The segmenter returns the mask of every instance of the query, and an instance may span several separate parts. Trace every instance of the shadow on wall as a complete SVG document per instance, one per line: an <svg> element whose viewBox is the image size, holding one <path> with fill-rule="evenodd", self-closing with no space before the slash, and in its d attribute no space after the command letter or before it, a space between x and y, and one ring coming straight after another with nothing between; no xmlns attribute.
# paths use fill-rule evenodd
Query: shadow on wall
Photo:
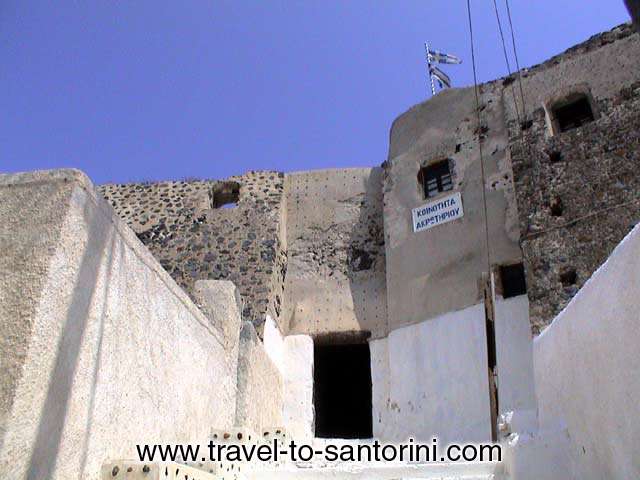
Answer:
<svg viewBox="0 0 640 480"><path fill-rule="evenodd" d="M362 202L360 206L358 219L354 224L349 236L347 259L347 268L350 290L356 319L361 330L368 331L386 332L387 328L385 260L385 249L382 204L382 168L372 168L366 181Z"/></svg>
<svg viewBox="0 0 640 480"><path fill-rule="evenodd" d="M112 273L114 265L120 264L114 261L115 254L114 250L116 245L115 238L116 234L111 224L108 237L110 238L107 259L107 267L105 273L104 293L102 296L102 304L97 342L96 355L91 376L91 387L87 418L84 437L82 445L82 452L80 474L80 478L84 478L88 455L89 445L89 440L91 436L93 426L95 399L97 386L98 376L102 362L102 350L104 334L105 318L107 314L107 309L111 288L111 283L110 278L118 278L118 272ZM119 259L124 257L124 245L120 243L120 251L116 253Z"/></svg>
<svg viewBox="0 0 640 480"><path fill-rule="evenodd" d="M86 222L90 227L85 249L78 272L72 299L67 314L58 346L55 362L50 378L45 402L40 417L37 434L29 463L27 479L36 480L52 478L55 469L72 390L72 385L78 364L82 340L90 316L89 312L95 297L103 251L110 244L103 302L106 303L109 291L109 277L113 265L114 227L110 224L108 233L101 230L99 222L90 221L92 204L86 203L83 214ZM100 361L100 345L103 332L105 308L101 320L98 353L93 371L90 408L93 408L98 369ZM91 429L91 416L89 414L82 449L82 470L79 477L83 477L87 454L89 433Z"/></svg>

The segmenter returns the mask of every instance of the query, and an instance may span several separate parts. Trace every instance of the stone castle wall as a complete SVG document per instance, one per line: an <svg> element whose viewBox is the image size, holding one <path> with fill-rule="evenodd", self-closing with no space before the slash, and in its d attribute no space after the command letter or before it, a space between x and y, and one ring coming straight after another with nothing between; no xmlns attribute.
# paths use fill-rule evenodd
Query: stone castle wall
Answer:
<svg viewBox="0 0 640 480"><path fill-rule="evenodd" d="M606 260L613 249L640 219L640 177L637 172L640 161L640 84L621 91L616 97L599 101L601 116L596 122L546 140L540 130L546 128L544 119L538 115L530 132L525 133L525 141L515 143L512 148L514 170L519 201L522 206L521 225L521 243L528 269L529 297L531 301L531 322L536 333L560 312L600 265Z"/></svg>
<svg viewBox="0 0 640 480"><path fill-rule="evenodd" d="M286 175L276 172L254 172L220 181L206 180L99 186L99 190L175 280L192 296L195 281L205 279L232 280L238 287L244 303L243 318L252 321L261 336L265 315L271 315L284 333L350 331L386 332L386 308L384 240L382 230L381 169L345 169ZM236 205L219 206L233 197L233 188L238 196ZM337 311L326 309L338 305Z"/></svg>
<svg viewBox="0 0 640 480"><path fill-rule="evenodd" d="M239 289L243 302L243 319L252 321L259 331L267 313L277 320L280 316L286 261L286 250L282 238L283 206L283 174L269 171L249 173L222 181L188 181L139 184L103 185L97 189L111 204L179 285L193 297L193 287L196 280L220 279L233 281ZM233 199L234 189L238 198L236 206L220 204Z"/></svg>
<svg viewBox="0 0 640 480"><path fill-rule="evenodd" d="M255 172L221 181L166 182L147 184L105 185L98 188L172 276L189 294L198 279L227 279L237 284L244 302L243 318L253 322L259 334L266 315L274 317L283 334L367 331L377 337L402 324L416 321L472 304L477 298L477 275L483 268L470 271L472 260L483 255L479 240L455 235L429 247L430 256L418 255L425 247L419 240L412 251L402 247L397 238L415 239L410 230L410 209L421 203L416 175L418 167L442 156L454 159L454 181L465 197L465 222L476 221L480 233L479 195L469 193L479 181L473 89L453 89L415 107L393 123L389 160L383 169L350 169L295 173ZM640 55L640 41L629 24L593 37L542 64L521 71L525 106L520 101L519 83L513 76L480 86L481 122L490 222L499 224L500 235L491 234L491 259L494 267L523 260L527 274L532 330L536 334L556 316L634 224L640 220L638 161L640 89L637 59ZM552 134L549 125L548 103L576 91L589 93L597 120L576 130ZM467 241L470 253L441 268L427 268L421 263L443 261L438 245L458 246ZM235 208L220 208L220 192L238 186L239 199ZM403 310L408 298L424 300L414 314ZM445 283L439 298L449 300L440 306L434 299L434 282ZM460 301L460 282L468 282L469 301ZM407 282L406 273L413 271L421 281ZM422 236L435 239L446 235L444 230ZM464 127L451 124L459 116Z"/></svg>
<svg viewBox="0 0 640 480"><path fill-rule="evenodd" d="M385 336L387 331L386 287L385 278L385 244L383 232L382 196L382 168L353 168L294 173L285 175L286 187L288 264L285 290L284 319L290 333L301 333L317 335L351 332L367 332L374 337Z"/></svg>
<svg viewBox="0 0 640 480"><path fill-rule="evenodd" d="M507 119L509 130L509 144L520 223L520 242L527 271L528 294L531 306L530 317L533 332L538 333L561 311L635 224L640 220L640 151L640 73L637 69L637 59L640 54L640 41L629 25L624 25L599 35L523 73L523 84L527 109L524 129L517 121L513 107L511 86L504 90L505 102L511 106ZM553 133L550 127L549 108L551 103L574 92L583 92L589 95L596 117L595 121L565 132Z"/></svg>
<svg viewBox="0 0 640 480"><path fill-rule="evenodd" d="M489 240L489 260L492 265L512 264L521 261L511 167L507 153L508 139L504 123L504 110L501 88L484 88L480 99L483 104L481 126L478 125L473 87L443 91L430 100L412 108L395 121L391 130L389 156L385 163L384 194L384 225L386 245L388 306L390 330L432 319L452 311L460 311L482 302L482 273L488 271L485 232L487 227ZM419 232L413 230L411 210L456 192L461 194L464 216L456 221ZM444 160L448 161L452 179L452 190L427 199L418 177L420 168ZM485 195L488 219L485 223L483 191ZM483 131L482 154L477 135ZM484 183L481 156L484 167Z"/></svg>

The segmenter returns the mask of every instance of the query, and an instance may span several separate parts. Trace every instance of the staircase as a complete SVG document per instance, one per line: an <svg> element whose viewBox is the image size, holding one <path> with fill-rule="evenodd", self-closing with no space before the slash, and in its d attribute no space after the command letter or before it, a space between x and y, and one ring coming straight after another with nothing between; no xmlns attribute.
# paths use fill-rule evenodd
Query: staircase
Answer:
<svg viewBox="0 0 640 480"><path fill-rule="evenodd" d="M205 463L200 467L170 462L148 463L130 461L108 462L103 466L101 480L290 480L323 480L328 479L353 480L357 479L380 480L507 480L506 476L499 472L500 468L493 464L475 462L449 464L445 463L431 464L386 464L382 465L362 464L355 464L326 467L307 466L300 464L285 465L279 468L274 468L266 465L262 468L243 470L210 469Z"/></svg>
<svg viewBox="0 0 640 480"><path fill-rule="evenodd" d="M262 462L256 459L249 462L189 462L185 464L170 462L113 461L103 464L100 480L317 480L333 479L348 480L409 480L413 479L452 480L507 480L501 463L484 462L434 463L384 462L329 462L323 459L310 462L294 462L285 457L277 462ZM211 436L215 443L244 445L248 447L254 445L258 446L270 443L277 437L280 445L288 444L289 439L282 428L267 429L258 435L246 429L235 428L231 429L213 431ZM316 451L325 440L314 440L313 445ZM358 441L337 440L332 443L363 443Z"/></svg>

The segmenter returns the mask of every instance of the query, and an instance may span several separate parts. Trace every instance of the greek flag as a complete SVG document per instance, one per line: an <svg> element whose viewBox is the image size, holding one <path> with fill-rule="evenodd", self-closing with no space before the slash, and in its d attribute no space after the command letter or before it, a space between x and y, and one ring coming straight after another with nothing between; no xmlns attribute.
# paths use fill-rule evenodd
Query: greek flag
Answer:
<svg viewBox="0 0 640 480"><path fill-rule="evenodd" d="M445 88L443 87L450 88L451 86L451 81L448 75L443 72L438 68L436 66L430 65L429 70L431 75L438 81L440 88Z"/></svg>
<svg viewBox="0 0 640 480"><path fill-rule="evenodd" d="M463 63L457 56L429 49L428 52L429 60L436 63L447 64L458 64Z"/></svg>

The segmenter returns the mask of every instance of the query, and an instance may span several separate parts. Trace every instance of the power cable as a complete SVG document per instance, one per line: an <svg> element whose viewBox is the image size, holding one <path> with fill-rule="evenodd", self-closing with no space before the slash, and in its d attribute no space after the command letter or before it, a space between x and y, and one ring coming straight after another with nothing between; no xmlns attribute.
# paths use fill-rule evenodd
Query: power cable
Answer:
<svg viewBox="0 0 640 480"><path fill-rule="evenodd" d="M515 61L516 62L517 74L520 92L521 96L523 116L526 119L525 99L521 76L521 70L518 57L513 25L511 12L509 2L509 0L505 0L505 2L509 24Z"/></svg>
<svg viewBox="0 0 640 480"><path fill-rule="evenodd" d="M484 215L487 270L487 276L483 291L485 311L485 325L487 350L488 381L491 424L491 437L493 442L497 441L498 434L497 419L499 408L498 402L497 369L495 323L495 312L493 298L493 283L491 273L491 262L489 244L488 212L486 194L486 184L482 144L482 134L480 104L475 54L471 9L470 0L467 0L467 5L474 85L474 90L478 125L477 129L481 171L481 185Z"/></svg>
<svg viewBox="0 0 640 480"><path fill-rule="evenodd" d="M498 25L499 32L502 44L503 53L509 77L511 77L512 73L508 56L507 49L502 26L496 0L493 0L494 11ZM521 122L520 116L516 94L513 84L511 87L518 124L519 126ZM524 115L524 103L523 105L523 117Z"/></svg>
<svg viewBox="0 0 640 480"><path fill-rule="evenodd" d="M481 132L481 119L479 93L477 75L472 21L470 0L467 0L468 21L471 47L472 66L473 72L475 101L478 126L478 139L480 160L482 183L482 195L484 215L485 225L485 237L488 274L491 270L491 266L489 248L488 212L485 187L485 176Z"/></svg>

